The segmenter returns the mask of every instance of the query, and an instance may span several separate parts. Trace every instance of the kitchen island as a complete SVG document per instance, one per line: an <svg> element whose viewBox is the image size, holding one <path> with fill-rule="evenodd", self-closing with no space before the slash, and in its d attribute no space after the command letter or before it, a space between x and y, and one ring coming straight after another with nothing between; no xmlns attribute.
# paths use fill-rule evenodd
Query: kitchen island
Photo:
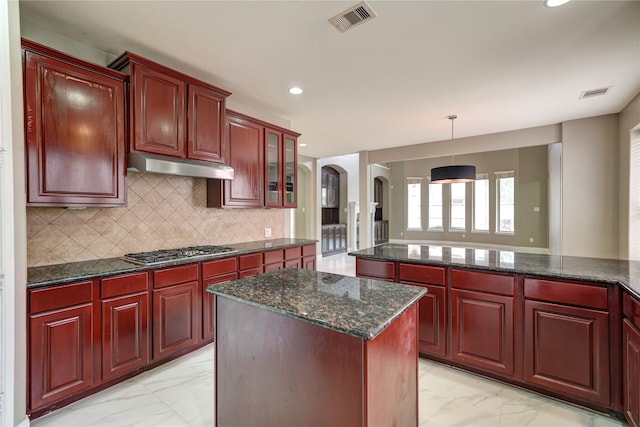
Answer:
<svg viewBox="0 0 640 427"><path fill-rule="evenodd" d="M426 290L417 287L298 269L287 269L209 287L207 291L216 295L215 375L216 427L234 426L418 426L417 356L417 302Z"/></svg>

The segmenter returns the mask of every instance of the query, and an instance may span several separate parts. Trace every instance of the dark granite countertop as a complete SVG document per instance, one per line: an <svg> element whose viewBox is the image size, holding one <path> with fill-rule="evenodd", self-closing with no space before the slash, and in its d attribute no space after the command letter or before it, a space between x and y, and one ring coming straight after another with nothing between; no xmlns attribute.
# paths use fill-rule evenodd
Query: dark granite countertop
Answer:
<svg viewBox="0 0 640 427"><path fill-rule="evenodd" d="M392 261L401 261L431 265L467 268L571 280L580 280L620 285L636 297L640 299L640 262L636 261L525 253L490 249L400 244L385 244L348 253L353 256L366 259Z"/></svg>
<svg viewBox="0 0 640 427"><path fill-rule="evenodd" d="M300 269L284 269L208 287L208 292L288 316L300 319L333 330L367 340L373 339L425 293L426 289L419 287Z"/></svg>
<svg viewBox="0 0 640 427"><path fill-rule="evenodd" d="M32 288L108 276L156 269L170 266L187 264L263 251L267 249L277 249L315 243L317 240L284 238L224 245L234 248L238 251L232 254L213 255L209 257L201 257L197 259L186 259L147 266L134 264L119 258L112 258L34 267L27 268L27 288Z"/></svg>

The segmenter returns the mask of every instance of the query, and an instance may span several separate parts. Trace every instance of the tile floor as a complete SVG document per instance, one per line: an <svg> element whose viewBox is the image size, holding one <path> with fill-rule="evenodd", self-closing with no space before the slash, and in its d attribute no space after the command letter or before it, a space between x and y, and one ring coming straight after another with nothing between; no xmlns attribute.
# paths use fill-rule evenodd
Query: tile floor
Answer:
<svg viewBox="0 0 640 427"><path fill-rule="evenodd" d="M31 422L32 427L131 427L190 427L213 426L213 344L185 356ZM625 422L512 387L501 384L420 358L419 365L419 414L421 427L485 426L490 427L604 427L627 426ZM344 254L318 259L317 270L355 275L355 259Z"/></svg>

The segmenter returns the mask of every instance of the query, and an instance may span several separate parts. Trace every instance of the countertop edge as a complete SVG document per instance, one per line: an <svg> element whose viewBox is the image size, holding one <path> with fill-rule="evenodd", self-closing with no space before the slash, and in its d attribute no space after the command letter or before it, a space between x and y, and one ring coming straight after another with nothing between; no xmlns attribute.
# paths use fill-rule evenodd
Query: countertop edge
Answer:
<svg viewBox="0 0 640 427"><path fill-rule="evenodd" d="M635 298L640 299L640 291L636 290L621 278L612 278L608 279L600 277L596 277L587 275L573 274L559 272L543 271L531 269L513 269L495 266L470 265L466 265L462 263L406 258L397 258L371 254L362 254L355 252L348 252L348 256L379 261L398 262L404 262L423 265L441 267L447 267L509 274L528 275L552 279L585 281L588 282L619 286L634 296Z"/></svg>
<svg viewBox="0 0 640 427"><path fill-rule="evenodd" d="M306 317L294 312L279 309L269 305L263 304L225 293L217 292L214 285L207 288L207 292L211 293L219 297L221 297L279 314L331 330L365 340L373 340L385 330L395 320L399 317L422 297L427 293L427 290L416 286L403 284L403 286L410 286L419 288L420 292L393 315L377 327L369 331L359 330L347 330L343 328L332 326L317 319Z"/></svg>
<svg viewBox="0 0 640 427"><path fill-rule="evenodd" d="M30 267L26 270L39 269L55 268L59 266L79 264L83 262L122 262L122 266L109 271L100 271L79 275L73 275L47 280L31 281L27 280L26 288L31 289L86 280L92 280L98 278L104 278L117 275L148 271L169 267L210 261L248 254L311 244L315 244L319 240L307 239L288 239L284 238L271 240L257 241L266 246L241 249L244 246L256 245L256 242L243 242L232 244L228 244L220 245L235 248L241 247L236 252L229 254L215 254L208 257L200 257L196 260L192 259L186 259L175 261L171 261L159 264L151 265L139 265L122 260L121 257L82 261L75 263L58 264ZM265 247L270 244L273 246Z"/></svg>

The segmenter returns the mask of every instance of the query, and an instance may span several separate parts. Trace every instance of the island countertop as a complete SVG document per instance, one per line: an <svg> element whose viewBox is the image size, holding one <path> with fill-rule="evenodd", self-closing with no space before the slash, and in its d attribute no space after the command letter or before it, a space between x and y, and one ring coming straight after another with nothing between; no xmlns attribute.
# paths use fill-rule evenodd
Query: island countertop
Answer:
<svg viewBox="0 0 640 427"><path fill-rule="evenodd" d="M396 261L441 266L469 268L515 274L521 274L570 280L580 280L620 285L636 297L640 299L640 262L636 261L527 253L489 249L410 244L385 244L348 253L359 258L383 261Z"/></svg>
<svg viewBox="0 0 640 427"><path fill-rule="evenodd" d="M284 269L230 282L214 285L207 288L208 292L268 310L366 340L372 340L427 291L419 287L300 269Z"/></svg>

